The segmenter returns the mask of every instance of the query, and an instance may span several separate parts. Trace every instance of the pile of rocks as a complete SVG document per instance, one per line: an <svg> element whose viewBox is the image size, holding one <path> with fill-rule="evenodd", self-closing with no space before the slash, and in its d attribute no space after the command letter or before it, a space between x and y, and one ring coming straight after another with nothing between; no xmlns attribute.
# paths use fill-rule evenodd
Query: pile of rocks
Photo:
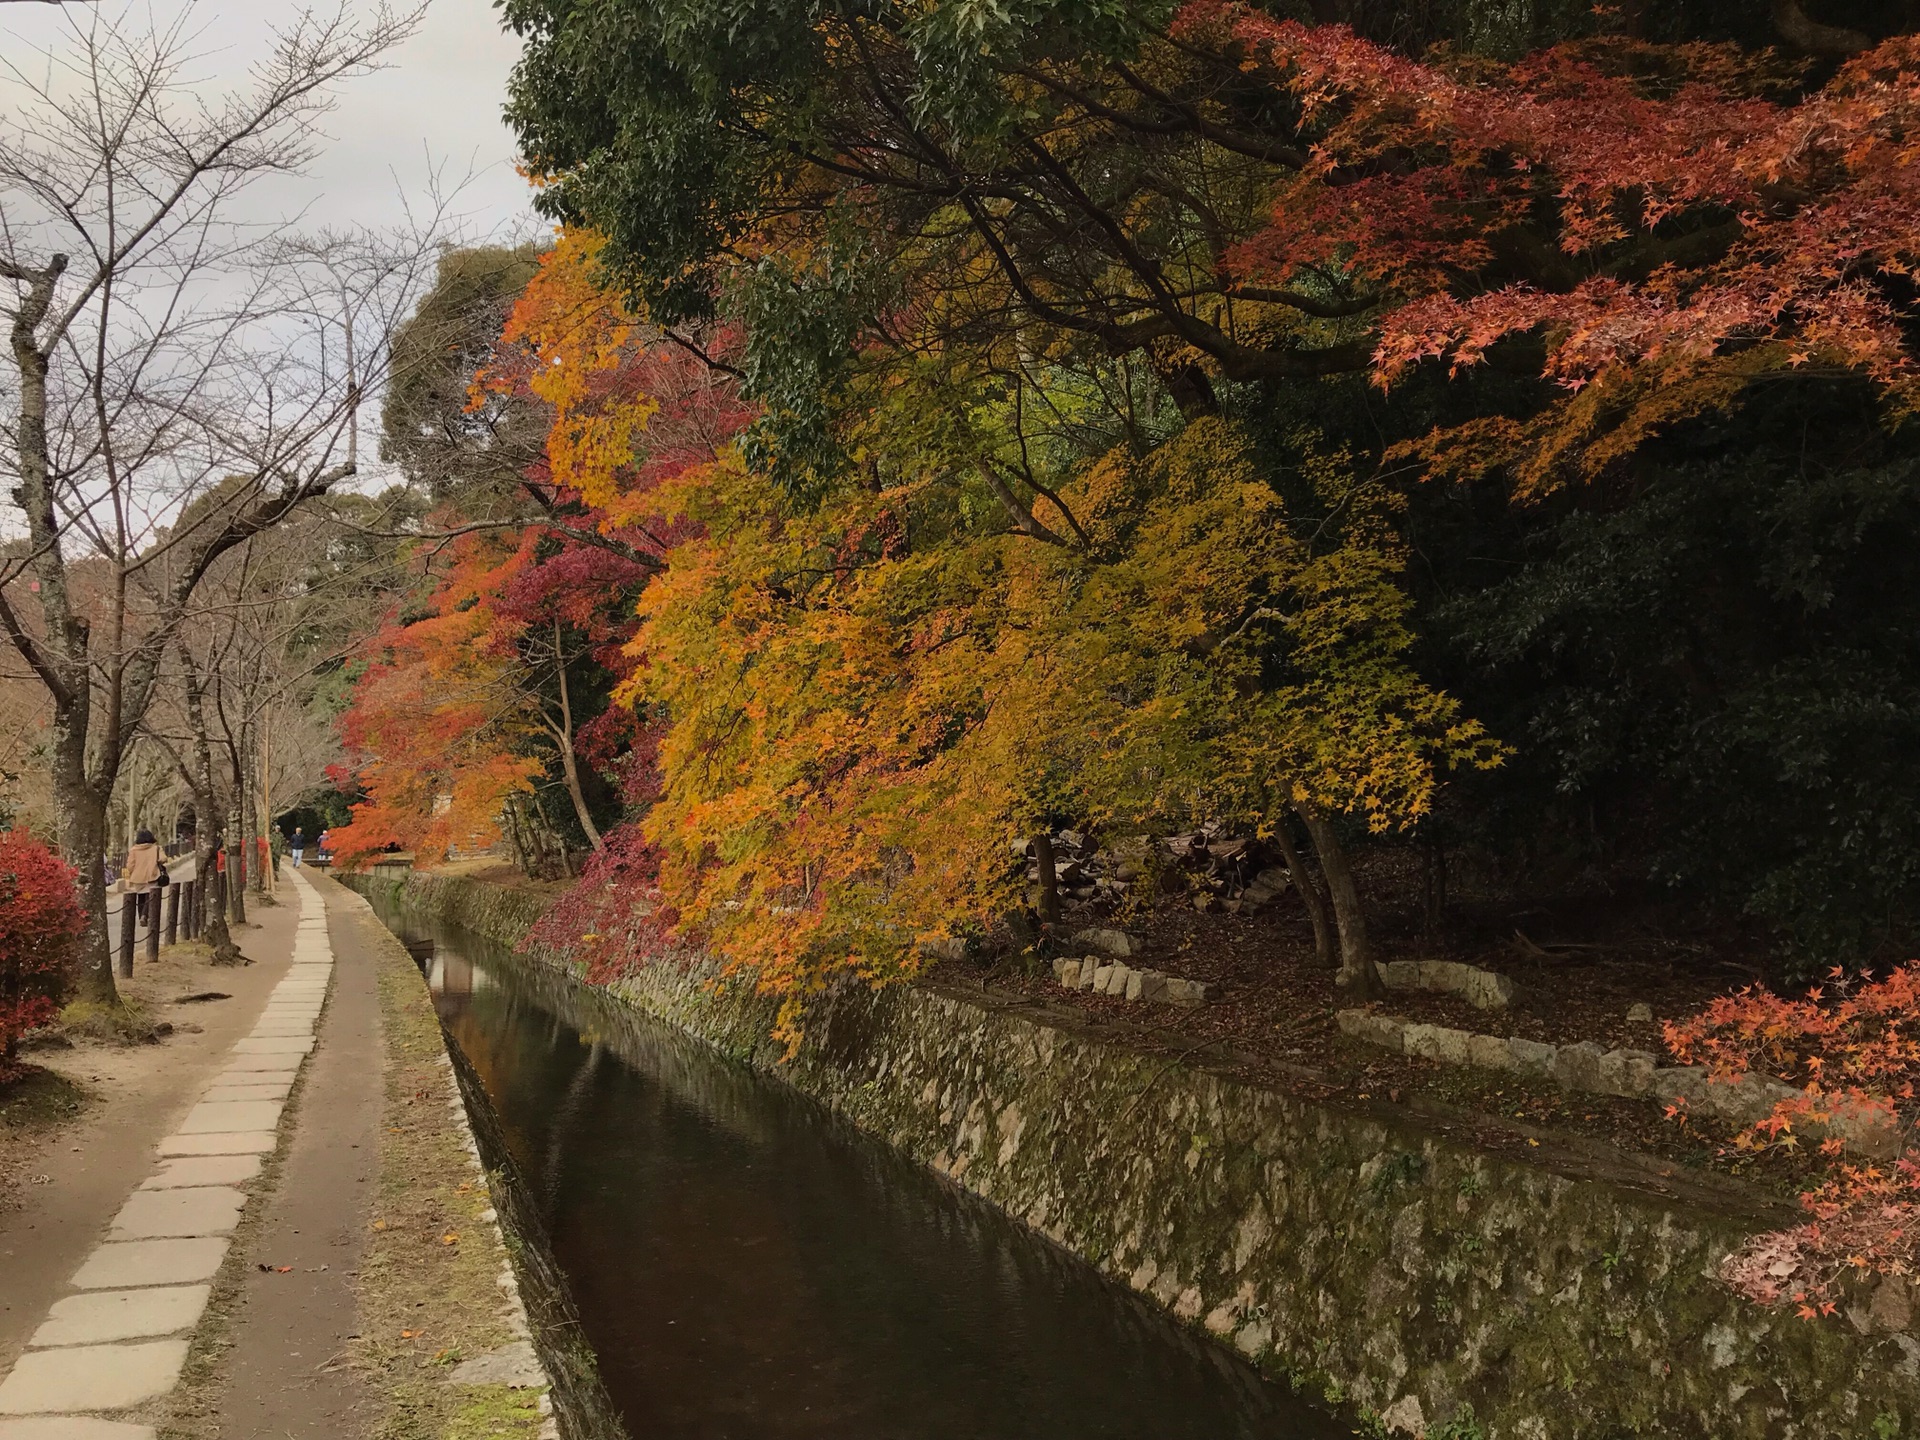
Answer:
<svg viewBox="0 0 1920 1440"><path fill-rule="evenodd" d="M1164 887L1173 892L1190 891L1198 909L1221 907L1230 913L1255 912L1285 892L1290 882L1289 873L1258 839L1229 835L1216 822L1210 822L1196 830L1160 838L1138 835L1119 839L1106 848L1097 847L1088 833L1066 828L1051 834L1056 887L1066 902L1109 910L1124 901L1150 872L1157 871ZM1031 840L1012 841L1013 854L1026 861L1026 880L1033 886L1042 878Z"/></svg>
<svg viewBox="0 0 1920 1440"><path fill-rule="evenodd" d="M1209 989L1206 983L1167 975L1157 970L1131 967L1117 957L1087 956L1079 959L1063 958L1054 960L1053 969L1056 979L1066 988L1116 996L1129 1000L1197 1007L1207 1002Z"/></svg>

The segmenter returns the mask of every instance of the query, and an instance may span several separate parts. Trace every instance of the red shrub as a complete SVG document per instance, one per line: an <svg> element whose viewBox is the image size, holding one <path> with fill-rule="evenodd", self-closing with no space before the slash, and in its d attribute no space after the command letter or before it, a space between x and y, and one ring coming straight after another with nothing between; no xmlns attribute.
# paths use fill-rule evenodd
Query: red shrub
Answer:
<svg viewBox="0 0 1920 1440"><path fill-rule="evenodd" d="M57 1012L66 988L85 923L71 868L23 829L0 833L0 1082L13 1078L17 1039L27 1031L46 1023Z"/></svg>

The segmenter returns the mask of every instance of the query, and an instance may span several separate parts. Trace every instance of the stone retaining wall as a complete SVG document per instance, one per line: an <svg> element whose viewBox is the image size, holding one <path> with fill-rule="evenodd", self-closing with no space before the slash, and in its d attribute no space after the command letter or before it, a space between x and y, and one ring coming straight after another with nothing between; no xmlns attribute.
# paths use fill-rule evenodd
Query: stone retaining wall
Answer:
<svg viewBox="0 0 1920 1440"><path fill-rule="evenodd" d="M699 971L659 966L609 988L623 1001L780 1076L1268 1368L1371 1412L1393 1431L1418 1434L1449 1421L1448 1440L1612 1440L1628 1436L1738 1440L1874 1440L1920 1427L1920 1344L1902 1329L1904 1306L1860 1306L1858 1324L1805 1322L1737 1301L1716 1278L1719 1261L1761 1218L1736 1192L1702 1184L1696 1204L1628 1189L1633 1163L1542 1148L1538 1165L1476 1149L1458 1128L1387 1106L1340 1109L1258 1087L1231 1070L1138 1053L1084 1028L1078 1017L1002 996L924 986L845 992L818 1007L802 1055L787 1065L767 1039L772 1006L752 994L713 992ZM518 946L533 921L524 909L465 891L490 887L417 876L403 883L357 881ZM568 973L566 955L528 957Z"/></svg>

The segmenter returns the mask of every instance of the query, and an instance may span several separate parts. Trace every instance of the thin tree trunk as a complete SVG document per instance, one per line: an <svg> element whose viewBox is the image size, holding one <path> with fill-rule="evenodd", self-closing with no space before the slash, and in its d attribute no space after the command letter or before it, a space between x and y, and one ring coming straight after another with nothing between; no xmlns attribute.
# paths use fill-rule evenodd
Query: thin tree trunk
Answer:
<svg viewBox="0 0 1920 1440"><path fill-rule="evenodd" d="M1039 901L1037 908L1041 921L1056 925L1062 918L1054 851L1049 831L1042 830L1035 833L1032 844L1038 867Z"/></svg>
<svg viewBox="0 0 1920 1440"><path fill-rule="evenodd" d="M555 665L562 721L558 727L552 727L562 763L564 781L578 820L593 849L598 852L604 848L602 836L591 817L583 794L574 748L574 732L566 667L566 658L562 649L560 624L556 619L553 626Z"/></svg>
<svg viewBox="0 0 1920 1440"><path fill-rule="evenodd" d="M1307 866L1291 835L1288 821L1283 814L1275 830L1275 839L1286 863L1290 877L1307 910L1313 929L1317 961L1328 969L1337 969L1340 963L1333 923L1327 898Z"/></svg>
<svg viewBox="0 0 1920 1440"><path fill-rule="evenodd" d="M1356 999L1375 999L1384 994L1384 986L1373 959L1363 903L1343 848L1331 823L1317 809L1308 805L1296 805L1319 857L1339 933L1341 958L1335 984Z"/></svg>
<svg viewBox="0 0 1920 1440"><path fill-rule="evenodd" d="M203 939L209 944L215 964L234 964L241 955L230 934L224 908L217 903L216 872L221 840L216 818L224 813L216 793L202 691L202 681L194 661L182 645L183 679L193 743L193 770L189 777L196 810L195 878L209 902L204 906Z"/></svg>

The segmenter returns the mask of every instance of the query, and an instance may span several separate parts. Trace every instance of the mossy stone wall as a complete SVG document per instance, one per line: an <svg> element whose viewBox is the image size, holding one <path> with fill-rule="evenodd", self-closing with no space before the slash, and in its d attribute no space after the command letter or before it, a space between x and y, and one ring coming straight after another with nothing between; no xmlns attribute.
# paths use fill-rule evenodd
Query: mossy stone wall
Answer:
<svg viewBox="0 0 1920 1440"><path fill-rule="evenodd" d="M1411 1434L1452 1422L1449 1440L1616 1440L1629 1436L1734 1440L1869 1440L1920 1433L1920 1343L1906 1333L1863 1334L1843 1321L1808 1322L1738 1301L1716 1277L1719 1260L1757 1223L1752 1213L1689 1206L1490 1153L1387 1109L1352 1112L1262 1088L1230 1073L1135 1052L1077 1028L1072 1018L992 996L922 986L842 993L818 1009L801 1055L787 1064L767 1038L773 1007L750 993L714 990L703 971L657 967L607 988L621 1000L782 1077L1273 1371L1315 1385ZM502 941L565 974L569 957L522 947L531 920L521 905L463 892L490 887L418 876L394 887L394 897Z"/></svg>

